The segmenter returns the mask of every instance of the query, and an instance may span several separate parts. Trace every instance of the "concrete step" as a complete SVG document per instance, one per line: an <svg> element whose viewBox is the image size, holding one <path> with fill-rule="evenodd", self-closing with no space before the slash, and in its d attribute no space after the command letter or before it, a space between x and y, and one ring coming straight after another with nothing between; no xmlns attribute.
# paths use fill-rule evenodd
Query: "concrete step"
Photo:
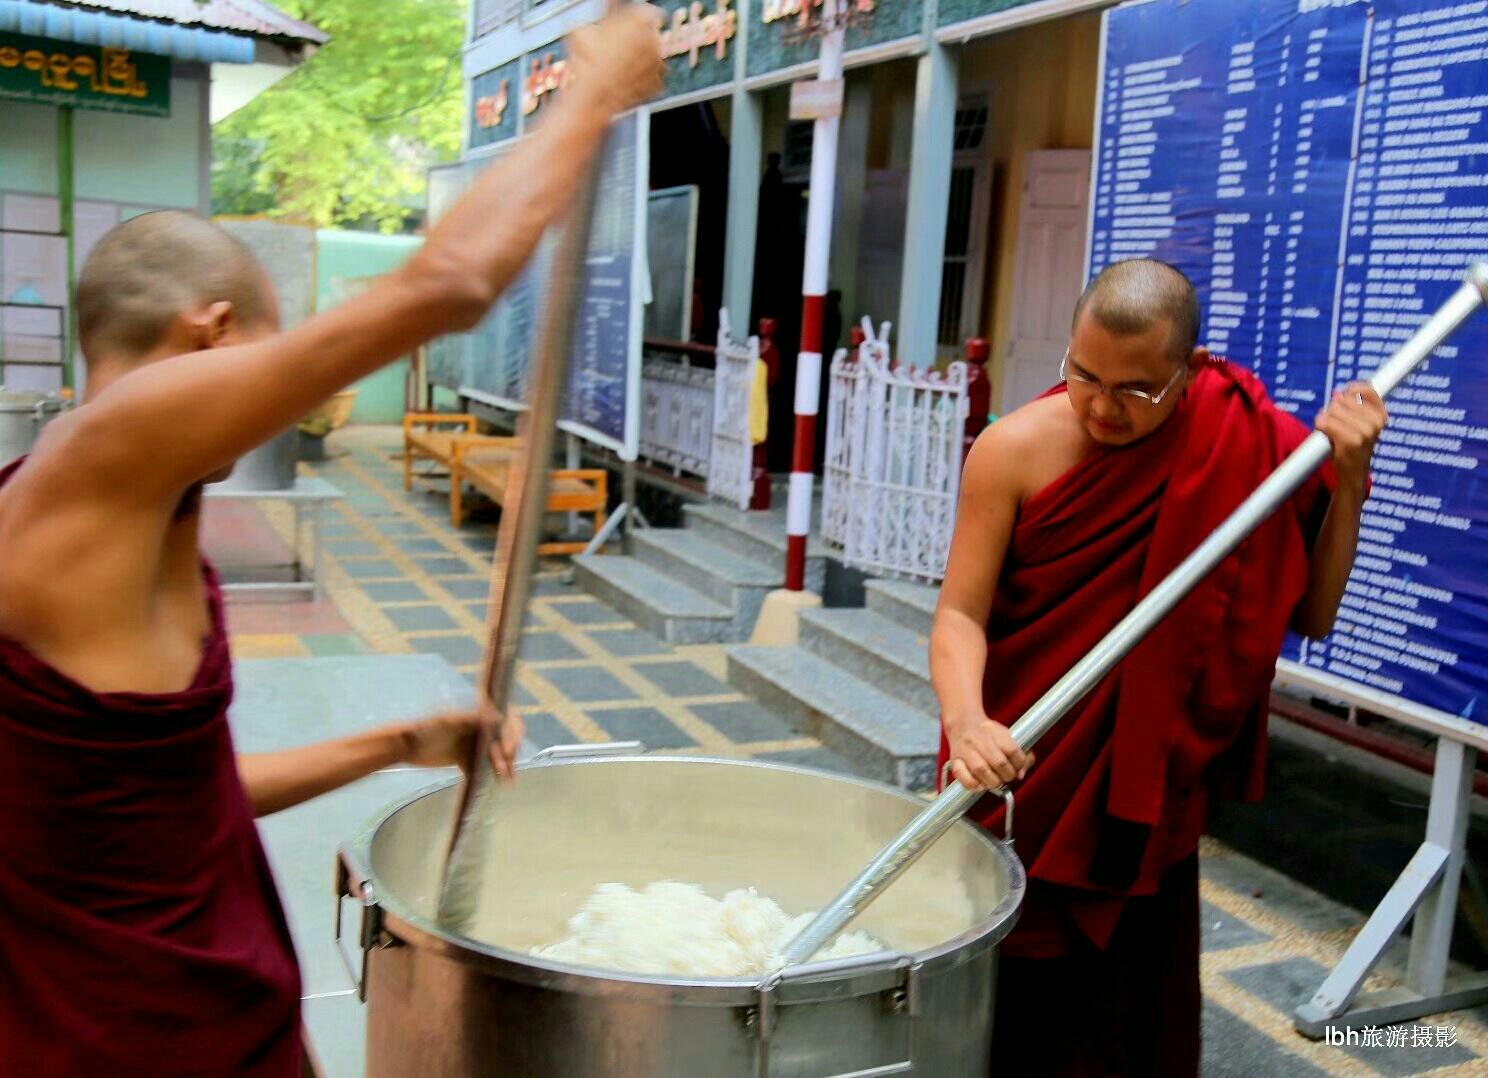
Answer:
<svg viewBox="0 0 1488 1078"><path fill-rule="evenodd" d="M899 580L876 579L865 582L866 607L915 633L928 637L931 631L934 613L939 591L939 587Z"/></svg>
<svg viewBox="0 0 1488 1078"><path fill-rule="evenodd" d="M799 619L801 643L805 648L859 679L923 713L933 720L938 714L938 704L931 686L928 662L928 635L916 633L872 610L840 609L803 610Z"/></svg>
<svg viewBox="0 0 1488 1078"><path fill-rule="evenodd" d="M787 721L804 736L815 737L871 776L913 790L933 788L939 730L936 721L803 648L736 645L727 648L729 680Z"/></svg>
<svg viewBox="0 0 1488 1078"><path fill-rule="evenodd" d="M631 556L595 554L574 556L575 581L587 592L619 611L638 626L669 642L681 644L717 642L739 638L733 611Z"/></svg>
<svg viewBox="0 0 1488 1078"><path fill-rule="evenodd" d="M719 545L689 529L637 529L630 534L631 554L647 565L731 609L739 621L753 627L766 594L784 584L784 561L778 559L766 564Z"/></svg>
<svg viewBox="0 0 1488 1078"><path fill-rule="evenodd" d="M786 519L784 507L760 512L746 512L714 502L688 503L683 508L685 528L716 544L757 562L780 565L783 569L787 546ZM808 537L807 550L806 587L820 594L825 582L825 556L829 552L816 535Z"/></svg>

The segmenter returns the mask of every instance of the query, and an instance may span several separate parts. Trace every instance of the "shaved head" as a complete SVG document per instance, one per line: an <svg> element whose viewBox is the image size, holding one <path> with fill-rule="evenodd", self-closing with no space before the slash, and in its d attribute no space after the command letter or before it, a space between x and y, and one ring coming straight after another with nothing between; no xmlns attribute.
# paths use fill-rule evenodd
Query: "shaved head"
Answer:
<svg viewBox="0 0 1488 1078"><path fill-rule="evenodd" d="M1169 344L1171 358L1185 362L1197 344L1200 320L1199 306L1195 290L1186 276L1170 264L1150 259L1131 259L1110 264L1090 283L1076 304L1073 322L1078 324L1082 314L1087 312L1107 331L1118 336L1130 336L1143 333L1165 321L1171 328Z"/></svg>
<svg viewBox="0 0 1488 1078"><path fill-rule="evenodd" d="M129 358L144 356L157 347L178 315L220 301L230 302L239 325L256 326L264 322L271 308L266 275L250 251L240 242L201 217L184 211L162 211L143 214L116 226L95 245L79 275L76 295L79 341L86 356L114 355Z"/></svg>

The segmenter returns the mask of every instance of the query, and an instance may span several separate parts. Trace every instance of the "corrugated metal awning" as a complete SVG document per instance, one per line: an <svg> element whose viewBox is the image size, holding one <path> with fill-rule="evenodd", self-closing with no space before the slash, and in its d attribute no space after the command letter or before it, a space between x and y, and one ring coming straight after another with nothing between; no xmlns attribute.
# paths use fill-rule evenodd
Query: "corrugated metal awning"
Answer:
<svg viewBox="0 0 1488 1078"><path fill-rule="evenodd" d="M0 30L84 44L121 48L171 57L178 60L211 63L254 63L256 48L254 38L246 35L148 20L96 11L86 11L15 0L0 0Z"/></svg>
<svg viewBox="0 0 1488 1078"><path fill-rule="evenodd" d="M291 17L263 0L28 0L35 5L101 11L139 19L158 21L185 27L198 27L289 43L325 44L327 36L311 24Z"/></svg>

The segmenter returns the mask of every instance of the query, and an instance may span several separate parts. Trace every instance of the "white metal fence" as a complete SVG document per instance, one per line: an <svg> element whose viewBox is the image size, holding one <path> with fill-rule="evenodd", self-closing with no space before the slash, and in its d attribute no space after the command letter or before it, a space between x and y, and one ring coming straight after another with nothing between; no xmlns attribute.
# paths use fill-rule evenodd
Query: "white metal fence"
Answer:
<svg viewBox="0 0 1488 1078"><path fill-rule="evenodd" d="M828 432L822 508L824 538L843 547L845 561L870 573L937 582L943 576L956 511L965 424L969 410L967 366L962 360L951 363L943 372L890 366L887 323L876 335L868 319L863 320L866 338L854 359L839 352L832 365L828 406Z"/></svg>
<svg viewBox="0 0 1488 1078"><path fill-rule="evenodd" d="M860 397L865 393L859 350L838 349L831 362L825 418L827 431L823 469L821 532L824 540L839 547L846 545L852 474L855 446L861 456L863 442L862 419L865 413Z"/></svg>
<svg viewBox="0 0 1488 1078"><path fill-rule="evenodd" d="M700 477L708 476L713 442L714 370L659 358L647 358L643 364L642 383L643 409L639 453L656 464L672 468L678 474L685 472Z"/></svg>
<svg viewBox="0 0 1488 1078"><path fill-rule="evenodd" d="M724 309L720 314L715 366L711 446L707 476L707 493L744 509L748 508L753 489L753 445L750 428L750 400L755 365L759 360L760 346L758 337L751 336L742 344L732 337L728 312Z"/></svg>

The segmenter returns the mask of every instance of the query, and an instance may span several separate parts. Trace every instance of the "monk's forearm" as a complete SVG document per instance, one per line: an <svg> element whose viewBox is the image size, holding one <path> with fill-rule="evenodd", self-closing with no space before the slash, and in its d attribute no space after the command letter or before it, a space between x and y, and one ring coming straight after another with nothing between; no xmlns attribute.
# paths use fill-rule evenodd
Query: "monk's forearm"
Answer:
<svg viewBox="0 0 1488 1078"><path fill-rule="evenodd" d="M544 231L572 201L600 147L605 130L613 116L615 102L576 83L565 90L557 108L514 151L481 173L472 187L447 212L431 232L421 256L440 274L468 275L488 292L487 304L502 292L529 258Z"/></svg>
<svg viewBox="0 0 1488 1078"><path fill-rule="evenodd" d="M389 727L328 742L270 753L238 755L238 770L256 817L269 815L341 787L374 772L401 762L407 757L408 747L405 737L398 727Z"/></svg>
<svg viewBox="0 0 1488 1078"><path fill-rule="evenodd" d="M1308 586L1293 618L1293 629L1305 635L1315 637L1326 635L1333 627L1354 561L1358 541L1362 511L1368 489L1364 483L1343 483L1335 490L1311 554Z"/></svg>
<svg viewBox="0 0 1488 1078"><path fill-rule="evenodd" d="M929 647L932 686L940 706L942 723L949 729L959 723L978 721L985 718L982 690L987 650L985 630L959 611L941 609L936 614Z"/></svg>

